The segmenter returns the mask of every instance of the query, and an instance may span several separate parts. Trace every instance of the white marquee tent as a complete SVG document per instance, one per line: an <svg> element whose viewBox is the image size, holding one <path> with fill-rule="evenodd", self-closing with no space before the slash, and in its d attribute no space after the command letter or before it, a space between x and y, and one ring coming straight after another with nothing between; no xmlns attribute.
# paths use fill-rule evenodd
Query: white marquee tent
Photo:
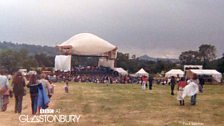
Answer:
<svg viewBox="0 0 224 126"><path fill-rule="evenodd" d="M165 73L165 77L170 77L174 76L175 77L179 76L180 77L184 77L184 72L182 70L178 69L171 69L171 70Z"/></svg>
<svg viewBox="0 0 224 126"><path fill-rule="evenodd" d="M201 65L184 65L184 71L192 69L203 69L203 66Z"/></svg>
<svg viewBox="0 0 224 126"><path fill-rule="evenodd" d="M219 72L213 69L204 69L200 70L196 69L198 70L193 69L191 70L190 71L190 72L198 75L209 75L213 77L217 82L221 82L222 76L223 75Z"/></svg>
<svg viewBox="0 0 224 126"><path fill-rule="evenodd" d="M57 46L58 49L63 53L67 55L72 55L91 56L98 56L102 57L102 60L99 61L100 65L105 66L103 65L107 66L110 65L110 67L114 68L114 62L113 62L116 59L117 55L117 47L113 45L107 41L95 35L88 33L81 33L72 37L66 41L58 45ZM106 61L105 59L106 57ZM110 60L114 60L112 61Z"/></svg>
<svg viewBox="0 0 224 126"><path fill-rule="evenodd" d="M117 71L119 74L124 75L128 75L128 72L122 68L114 68L114 71Z"/></svg>
<svg viewBox="0 0 224 126"><path fill-rule="evenodd" d="M148 73L142 68L137 72L136 71L135 76L148 76Z"/></svg>
<svg viewBox="0 0 224 126"><path fill-rule="evenodd" d="M65 71L70 71L71 69L71 55L65 56L67 55L56 55L55 60L55 70L58 71L56 70Z"/></svg>

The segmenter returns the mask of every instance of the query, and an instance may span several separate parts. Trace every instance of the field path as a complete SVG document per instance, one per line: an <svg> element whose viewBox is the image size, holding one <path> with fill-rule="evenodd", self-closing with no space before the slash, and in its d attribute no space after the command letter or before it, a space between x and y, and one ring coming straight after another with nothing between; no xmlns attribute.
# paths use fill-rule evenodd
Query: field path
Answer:
<svg viewBox="0 0 224 126"><path fill-rule="evenodd" d="M36 126L39 124L31 123L21 123L19 120L19 114L14 113L14 109L15 101L14 97L12 98L10 98L10 103L9 101L8 107L6 111L7 112L0 112L0 126L28 126L32 125ZM32 116L31 105L30 95L27 89L27 95L23 97L23 105L22 114L30 116ZM55 88L55 92L56 92L52 98L50 103L49 108L54 108L54 107L56 103L57 99L60 99L60 94L62 86L63 85L57 85ZM48 125L52 125L50 124L45 124Z"/></svg>

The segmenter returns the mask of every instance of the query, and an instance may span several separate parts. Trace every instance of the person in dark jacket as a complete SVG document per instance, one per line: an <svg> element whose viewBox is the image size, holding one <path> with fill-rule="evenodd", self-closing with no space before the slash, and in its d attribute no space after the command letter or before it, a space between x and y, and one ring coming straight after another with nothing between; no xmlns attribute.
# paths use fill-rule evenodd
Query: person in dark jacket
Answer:
<svg viewBox="0 0 224 126"><path fill-rule="evenodd" d="M15 98L15 113L19 113L20 114L22 110L22 105L23 97L25 94L25 89L24 91L25 83L25 79L23 77L21 72L17 72L14 77L12 81L13 91Z"/></svg>
<svg viewBox="0 0 224 126"><path fill-rule="evenodd" d="M30 87L30 94L31 100L32 114L36 114L37 112L37 108L38 94L38 86L39 84L37 80L37 76L34 74L32 74L29 80L29 82L27 86L29 89Z"/></svg>
<svg viewBox="0 0 224 126"><path fill-rule="evenodd" d="M202 94L203 90L203 89L205 82L205 81L202 75L201 77L200 75L199 80L199 90Z"/></svg>
<svg viewBox="0 0 224 126"><path fill-rule="evenodd" d="M149 82L149 90L152 90L153 78L151 75L148 80Z"/></svg>
<svg viewBox="0 0 224 126"><path fill-rule="evenodd" d="M174 90L176 82L174 75L173 77L172 75L170 83L171 89L171 95L174 95Z"/></svg>

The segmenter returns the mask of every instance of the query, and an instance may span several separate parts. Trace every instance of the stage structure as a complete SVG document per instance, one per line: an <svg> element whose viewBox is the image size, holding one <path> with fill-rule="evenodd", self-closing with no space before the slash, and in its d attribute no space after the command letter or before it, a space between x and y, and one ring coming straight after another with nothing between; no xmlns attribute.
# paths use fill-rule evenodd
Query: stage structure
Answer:
<svg viewBox="0 0 224 126"><path fill-rule="evenodd" d="M73 55L91 57L100 57L98 62L98 66L103 66L107 67L114 68L114 64L117 57L117 48L116 46L101 38L97 36L90 33L81 33L72 37L66 41L56 46L63 55Z"/></svg>

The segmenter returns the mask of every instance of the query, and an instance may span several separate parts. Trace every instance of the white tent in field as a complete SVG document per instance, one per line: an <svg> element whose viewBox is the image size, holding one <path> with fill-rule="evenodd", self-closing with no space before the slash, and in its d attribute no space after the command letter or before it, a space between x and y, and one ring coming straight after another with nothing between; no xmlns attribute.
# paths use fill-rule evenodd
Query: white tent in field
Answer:
<svg viewBox="0 0 224 126"><path fill-rule="evenodd" d="M148 73L142 68L137 72L136 71L135 76L148 76Z"/></svg>
<svg viewBox="0 0 224 126"><path fill-rule="evenodd" d="M219 72L213 69L204 69L200 70L196 69L198 70L193 69L191 70L189 70L187 74L187 76L191 76L192 74L203 75L208 75L213 77L215 81L220 82L221 82L222 76L223 75Z"/></svg>
<svg viewBox="0 0 224 126"><path fill-rule="evenodd" d="M184 65L184 71L186 71L192 69L203 69L203 66L201 65Z"/></svg>
<svg viewBox="0 0 224 126"><path fill-rule="evenodd" d="M114 68L114 71L118 72L120 75L128 75L128 72L122 68Z"/></svg>
<svg viewBox="0 0 224 126"><path fill-rule="evenodd" d="M171 70L165 73L165 77L170 77L174 76L175 77L179 76L180 77L184 77L184 72L182 70L178 69L171 69Z"/></svg>
<svg viewBox="0 0 224 126"><path fill-rule="evenodd" d="M114 66L114 60L116 59L117 55L117 47L114 45L113 45L107 41L95 35L88 33L82 33L75 35L66 41L61 43L62 44L58 44L57 47L63 54L70 55L89 56L97 56L101 57L99 61L99 65L100 65L113 68Z"/></svg>
<svg viewBox="0 0 224 126"><path fill-rule="evenodd" d="M55 70L58 71L56 70L63 71L70 71L71 69L71 55L65 56L67 55L56 55L55 58Z"/></svg>

